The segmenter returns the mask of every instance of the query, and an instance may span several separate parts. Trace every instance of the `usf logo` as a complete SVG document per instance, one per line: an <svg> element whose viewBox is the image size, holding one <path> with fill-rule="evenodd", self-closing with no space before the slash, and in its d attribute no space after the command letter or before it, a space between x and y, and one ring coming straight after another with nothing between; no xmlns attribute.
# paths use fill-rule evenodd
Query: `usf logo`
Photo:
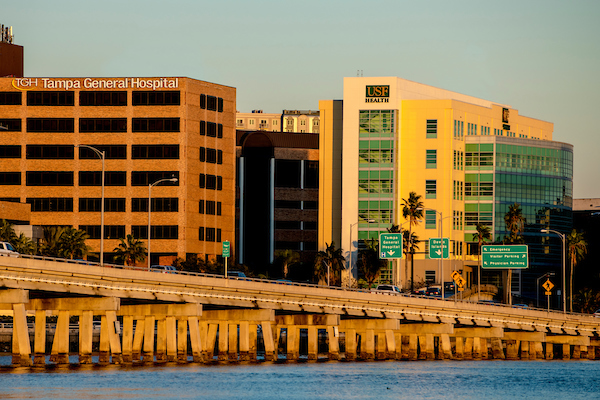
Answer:
<svg viewBox="0 0 600 400"><path fill-rule="evenodd" d="M385 103L389 102L389 85L367 85L366 88L366 98L365 102L369 103L380 102L385 102Z"/></svg>

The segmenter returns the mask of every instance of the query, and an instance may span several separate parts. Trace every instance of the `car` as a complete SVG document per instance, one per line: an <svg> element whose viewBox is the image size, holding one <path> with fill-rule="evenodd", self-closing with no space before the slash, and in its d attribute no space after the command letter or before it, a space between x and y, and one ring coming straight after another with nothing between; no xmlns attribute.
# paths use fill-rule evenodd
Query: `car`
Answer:
<svg viewBox="0 0 600 400"><path fill-rule="evenodd" d="M246 278L247 277L244 272L238 271L228 271L227 274L228 277L242 278Z"/></svg>
<svg viewBox="0 0 600 400"><path fill-rule="evenodd" d="M372 292L385 294L392 295L400 295L401 291L397 286L393 285L385 284L381 284L376 287L376 289L372 290Z"/></svg>
<svg viewBox="0 0 600 400"><path fill-rule="evenodd" d="M599 317L600 319L600 309L596 311L595 311L593 315L595 317Z"/></svg>
<svg viewBox="0 0 600 400"><path fill-rule="evenodd" d="M20 257L20 255L9 242L0 242L0 256L15 257Z"/></svg>
<svg viewBox="0 0 600 400"><path fill-rule="evenodd" d="M177 272L176 268L172 266L156 265L152 265L150 269L152 272L169 273L177 273Z"/></svg>
<svg viewBox="0 0 600 400"><path fill-rule="evenodd" d="M427 288L425 287L417 289L412 292L413 295L426 295Z"/></svg>
<svg viewBox="0 0 600 400"><path fill-rule="evenodd" d="M427 288L425 294L428 296L434 296L441 297L441 287L437 286L431 286Z"/></svg>
<svg viewBox="0 0 600 400"><path fill-rule="evenodd" d="M525 309L530 307L526 304L515 304L511 307L516 308L520 308Z"/></svg>

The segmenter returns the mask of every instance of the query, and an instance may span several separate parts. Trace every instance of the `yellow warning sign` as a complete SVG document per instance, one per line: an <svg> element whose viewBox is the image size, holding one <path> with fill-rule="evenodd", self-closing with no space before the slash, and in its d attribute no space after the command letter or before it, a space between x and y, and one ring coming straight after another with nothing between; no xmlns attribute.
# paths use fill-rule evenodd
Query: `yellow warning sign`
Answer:
<svg viewBox="0 0 600 400"><path fill-rule="evenodd" d="M552 288L554 288L554 285L549 279L543 283L542 286L546 291L546 295L552 294L547 292L551 292Z"/></svg>

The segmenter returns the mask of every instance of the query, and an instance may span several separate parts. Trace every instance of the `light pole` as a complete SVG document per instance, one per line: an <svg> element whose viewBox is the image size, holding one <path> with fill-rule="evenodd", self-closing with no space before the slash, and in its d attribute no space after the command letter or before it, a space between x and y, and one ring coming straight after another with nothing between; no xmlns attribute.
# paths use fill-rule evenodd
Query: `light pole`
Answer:
<svg viewBox="0 0 600 400"><path fill-rule="evenodd" d="M95 152L100 158L102 162L101 192L101 227L100 250L100 264L102 267L104 260L104 221L105 201L104 197L105 181L105 151L101 151L94 147L87 145L79 144L74 147L87 148Z"/></svg>
<svg viewBox="0 0 600 400"><path fill-rule="evenodd" d="M553 272L548 272L537 278L536 279L536 305L538 309L539 307L539 283L540 279L544 278L545 277L555 276L555 273ZM548 307L549 309L549 305L548 303Z"/></svg>
<svg viewBox="0 0 600 400"><path fill-rule="evenodd" d="M157 185L163 182L176 182L179 180L176 178L164 178L166 179L161 179L149 185L148 206L148 243L147 250L148 254L147 259L148 265L148 269L150 272L151 262L151 191L152 187Z"/></svg>
<svg viewBox="0 0 600 400"><path fill-rule="evenodd" d="M542 229L541 232L544 233L555 233L561 238L562 242L562 291L563 309L563 313L566 313L566 285L565 262L565 257L566 239L565 235L555 230L547 229Z"/></svg>
<svg viewBox="0 0 600 400"><path fill-rule="evenodd" d="M441 253L439 263L439 267L441 278L440 276L441 286L441 293L442 299L445 299L444 271L443 268L444 246L443 233L443 211L438 211L434 209L428 208L419 208L416 210L428 210L433 211L437 214L439 214L440 220L439 233L441 244L440 242L441 248Z"/></svg>

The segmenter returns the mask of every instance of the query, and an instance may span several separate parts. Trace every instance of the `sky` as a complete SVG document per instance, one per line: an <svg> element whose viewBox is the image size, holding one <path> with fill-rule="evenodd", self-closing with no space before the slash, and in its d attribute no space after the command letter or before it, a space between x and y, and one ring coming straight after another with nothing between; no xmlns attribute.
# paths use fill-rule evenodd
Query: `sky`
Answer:
<svg viewBox="0 0 600 400"><path fill-rule="evenodd" d="M554 140L574 144L574 198L600 198L600 141L593 120L600 106L600 0L504 0L500 2L483 0L372 0L368 1L342 0L296 1L276 0L174 0L30 1L0 0L0 23L13 28L15 43L25 48L25 77L114 77L183 76L235 87L237 92L237 111L244 112L259 109L269 112L280 112L284 109L316 110L320 99L342 99L344 77L356 76L359 69L363 76L395 76L512 106L522 115L554 123Z"/></svg>

